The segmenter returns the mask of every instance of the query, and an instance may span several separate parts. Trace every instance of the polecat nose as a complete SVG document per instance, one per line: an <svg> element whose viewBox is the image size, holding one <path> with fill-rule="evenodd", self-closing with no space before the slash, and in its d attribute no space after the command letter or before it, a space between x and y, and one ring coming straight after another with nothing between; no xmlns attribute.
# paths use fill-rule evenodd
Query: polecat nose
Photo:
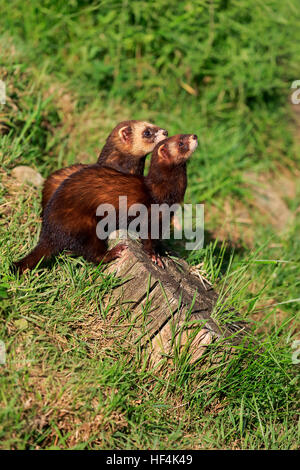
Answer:
<svg viewBox="0 0 300 470"><path fill-rule="evenodd" d="M194 140L197 140L197 135L193 134L195 135L192 136Z"/></svg>
<svg viewBox="0 0 300 470"><path fill-rule="evenodd" d="M168 136L168 131L166 130L164 130L163 133L164 136Z"/></svg>

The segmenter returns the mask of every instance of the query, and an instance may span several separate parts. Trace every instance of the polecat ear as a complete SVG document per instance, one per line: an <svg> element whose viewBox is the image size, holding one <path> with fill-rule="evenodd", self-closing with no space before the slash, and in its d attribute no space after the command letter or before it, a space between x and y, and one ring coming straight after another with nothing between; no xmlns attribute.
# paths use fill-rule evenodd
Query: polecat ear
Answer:
<svg viewBox="0 0 300 470"><path fill-rule="evenodd" d="M131 126L126 126L119 129L118 133L121 140L125 142L128 142L130 136L132 131Z"/></svg>
<svg viewBox="0 0 300 470"><path fill-rule="evenodd" d="M167 148L165 144L162 144L158 149L158 154L160 158L164 159L168 157L168 152Z"/></svg>

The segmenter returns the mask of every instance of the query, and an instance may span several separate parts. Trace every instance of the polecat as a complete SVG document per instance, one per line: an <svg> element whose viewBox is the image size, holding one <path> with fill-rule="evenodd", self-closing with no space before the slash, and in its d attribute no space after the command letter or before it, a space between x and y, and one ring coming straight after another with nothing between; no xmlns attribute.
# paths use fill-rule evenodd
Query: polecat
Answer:
<svg viewBox="0 0 300 470"><path fill-rule="evenodd" d="M98 158L97 164L115 169L127 174L143 175L146 156L153 151L154 147L169 134L166 130L145 121L132 120L121 122L116 126L108 137L104 146ZM74 165L55 171L48 177L44 183L42 194L42 210L43 212L51 197L62 182L72 174L88 166L83 164L74 164Z"/></svg>
<svg viewBox="0 0 300 470"><path fill-rule="evenodd" d="M126 245L121 243L108 251L106 240L102 240L97 237L96 230L97 223L100 219L96 215L97 208L102 204L111 204L116 210L119 223L119 197L126 195L128 208L137 203L146 205L149 222L151 217L151 205L164 203L170 206L183 201L187 184L186 161L195 149L197 145L197 135L176 135L161 142L155 147L152 156L148 175L146 177L131 175L126 175L116 170L96 165L91 165L73 174L60 185L46 207L39 242L33 251L23 259L14 264L22 273L26 268L33 269L42 258L47 259L66 249L88 260L97 264L101 262L106 263L120 256ZM152 260L162 266L159 256L155 252L150 233L151 228L149 224L148 237L141 241L145 250Z"/></svg>

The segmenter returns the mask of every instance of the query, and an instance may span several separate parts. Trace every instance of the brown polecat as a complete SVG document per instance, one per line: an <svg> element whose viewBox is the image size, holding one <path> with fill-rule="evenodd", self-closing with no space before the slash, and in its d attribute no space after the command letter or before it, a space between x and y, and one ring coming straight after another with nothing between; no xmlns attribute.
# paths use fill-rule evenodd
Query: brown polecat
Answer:
<svg viewBox="0 0 300 470"><path fill-rule="evenodd" d="M96 165L91 165L73 174L60 185L46 207L40 237L38 244L31 253L14 265L22 272L27 268L33 269L42 258L47 259L66 249L88 260L97 264L101 262L106 263L120 256L126 245L120 244L108 251L106 240L102 240L97 237L96 230L97 223L100 219L96 215L97 208L102 204L111 204L116 210L118 223L120 213L119 196L127 196L127 207L137 203L145 205L147 209L146 213L150 223L151 217L151 205L164 203L170 206L183 201L187 183L186 162L197 146L197 135L176 135L159 143L153 151L148 175L146 177L131 175L126 175L116 170ZM150 234L150 225L148 235L142 242L145 250L151 258L161 266L161 262L155 251Z"/></svg>
<svg viewBox="0 0 300 470"><path fill-rule="evenodd" d="M143 175L146 156L153 151L154 147L169 134L166 130L145 121L132 120L119 123L113 130L108 137L104 146L98 158L97 164L112 168L127 174ZM43 212L51 197L62 182L72 174L88 166L83 164L75 164L68 167L55 171L48 177L44 183L42 194L42 210Z"/></svg>

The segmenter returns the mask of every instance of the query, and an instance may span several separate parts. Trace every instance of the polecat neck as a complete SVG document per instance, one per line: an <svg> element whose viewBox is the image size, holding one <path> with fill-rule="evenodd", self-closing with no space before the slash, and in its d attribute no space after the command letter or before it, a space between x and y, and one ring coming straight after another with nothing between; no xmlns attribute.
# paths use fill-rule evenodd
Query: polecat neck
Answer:
<svg viewBox="0 0 300 470"><path fill-rule="evenodd" d="M98 163L102 166L107 166L121 172L126 173L139 175L143 175L144 171L145 163L145 157L139 158L139 159L129 154L120 152L118 149L113 148L110 142L107 142L104 146L98 158Z"/></svg>
<svg viewBox="0 0 300 470"><path fill-rule="evenodd" d="M166 203L170 205L183 202L187 184L186 164L185 162L181 164L173 167L167 166L164 167L156 165L150 166L149 172L145 180L145 182L149 190L154 201L159 204Z"/></svg>

